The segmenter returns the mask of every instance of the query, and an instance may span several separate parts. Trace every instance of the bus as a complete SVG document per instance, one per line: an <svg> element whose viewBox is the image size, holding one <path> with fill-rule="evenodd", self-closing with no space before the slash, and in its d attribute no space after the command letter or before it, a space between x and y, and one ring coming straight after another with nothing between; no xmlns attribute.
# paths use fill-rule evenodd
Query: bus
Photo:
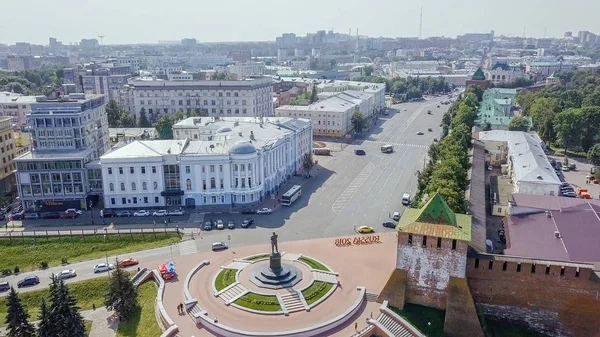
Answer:
<svg viewBox="0 0 600 337"><path fill-rule="evenodd" d="M320 155L327 156L331 155L331 150L328 148L316 148L312 150L315 155Z"/></svg>
<svg viewBox="0 0 600 337"><path fill-rule="evenodd" d="M395 150L394 149L392 145L383 145L381 148L381 152L386 153L391 153Z"/></svg>
<svg viewBox="0 0 600 337"><path fill-rule="evenodd" d="M291 189L286 192L281 198L281 201L282 205L289 206L296 200L301 196L301 186L299 185L294 185Z"/></svg>

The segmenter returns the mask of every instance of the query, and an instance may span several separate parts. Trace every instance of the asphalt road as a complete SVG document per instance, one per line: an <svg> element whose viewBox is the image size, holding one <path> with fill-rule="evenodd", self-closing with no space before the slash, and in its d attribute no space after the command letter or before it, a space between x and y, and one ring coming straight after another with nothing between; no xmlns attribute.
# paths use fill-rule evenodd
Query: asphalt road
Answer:
<svg viewBox="0 0 600 337"><path fill-rule="evenodd" d="M192 216L193 222L188 222L188 216L180 219L186 222L179 225L189 234L194 233L196 239L178 245L129 254L120 257L133 257L139 260L141 265L150 268L156 267L147 263L175 256L210 250L213 242L221 241L230 244L231 248L268 242L270 232L277 231L284 248L286 241L355 235L357 226L366 225L374 227L377 232L394 231L382 226L382 222L390 220L390 214L405 209L401 204L402 193L414 193L416 186L416 171L423 168L428 147L441 132L440 124L442 115L449 106L438 103L447 98L441 97L422 102L406 103L394 106L399 112L380 117L378 123L361 138L342 148L340 144L330 144L335 151L331 156L314 156L320 165L313 170L311 178L294 177L292 183L302 183L303 195L289 207L283 206L270 215L251 215L256 224L246 229L239 228L241 221L249 215L238 214L212 214ZM66 282L68 283L100 276L93 273L93 266L106 260L100 259L67 265L66 267L56 267L43 271L29 272L0 279L14 284L25 276L36 275L40 277L40 285L20 289L24 291L42 288L49 284L51 274L66 269L76 269L78 276ZM235 220L237 229L204 231L199 228L206 219ZM394 152L386 155L380 151L381 145L394 145ZM364 149L366 156L355 156L354 149ZM109 262L114 263L114 256L108 256ZM427 114L428 109L432 111L432 115ZM423 131L423 135L416 134ZM74 229L79 226L70 226Z"/></svg>

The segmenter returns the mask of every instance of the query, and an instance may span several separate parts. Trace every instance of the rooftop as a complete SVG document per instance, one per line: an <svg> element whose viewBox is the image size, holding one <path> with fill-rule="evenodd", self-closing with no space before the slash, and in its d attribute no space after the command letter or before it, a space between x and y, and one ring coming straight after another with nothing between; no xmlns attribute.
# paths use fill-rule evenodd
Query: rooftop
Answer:
<svg viewBox="0 0 600 337"><path fill-rule="evenodd" d="M91 148L83 150L67 150L45 151L29 151L15 158L16 161L21 160L45 160L54 159L59 160L78 159L82 159L86 158L90 153L95 151Z"/></svg>
<svg viewBox="0 0 600 337"><path fill-rule="evenodd" d="M158 137L157 130L152 127L148 128L109 128L109 134L111 138L124 137L131 138L135 138L142 137L145 132L148 136L148 139L153 139Z"/></svg>
<svg viewBox="0 0 600 337"><path fill-rule="evenodd" d="M480 67L479 67L473 75L471 79L474 80L486 80L485 75Z"/></svg>
<svg viewBox="0 0 600 337"><path fill-rule="evenodd" d="M10 92L0 92L0 104L12 103L17 104L28 104L32 103L36 101L36 97L34 96L27 96Z"/></svg>

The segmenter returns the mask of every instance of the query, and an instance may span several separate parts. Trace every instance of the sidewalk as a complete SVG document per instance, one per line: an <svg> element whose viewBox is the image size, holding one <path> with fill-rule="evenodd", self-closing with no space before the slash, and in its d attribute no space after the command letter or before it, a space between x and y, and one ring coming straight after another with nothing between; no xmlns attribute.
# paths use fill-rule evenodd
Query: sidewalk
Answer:
<svg viewBox="0 0 600 337"><path fill-rule="evenodd" d="M118 328L118 322L110 319L113 313L107 311L106 307L102 307L95 310L88 310L80 312L84 320L92 322L92 327L90 332L89 337L112 337L116 336L117 326ZM7 331L3 326L0 330L0 336L7 336ZM37 325L39 321L32 321L33 324Z"/></svg>

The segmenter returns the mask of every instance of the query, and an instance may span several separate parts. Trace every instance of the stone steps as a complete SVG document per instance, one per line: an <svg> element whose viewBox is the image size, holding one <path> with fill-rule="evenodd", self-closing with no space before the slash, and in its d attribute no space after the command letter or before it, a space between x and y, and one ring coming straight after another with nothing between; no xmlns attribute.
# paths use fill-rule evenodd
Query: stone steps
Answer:
<svg viewBox="0 0 600 337"><path fill-rule="evenodd" d="M305 310L305 308L299 294L294 292L292 293L291 291L291 293L283 295L281 295L281 296L283 307L284 305L288 312L293 312L298 311Z"/></svg>
<svg viewBox="0 0 600 337"><path fill-rule="evenodd" d="M339 281L337 281L337 276L334 274L326 272L313 270L312 272L313 278L314 280L319 281L335 284Z"/></svg>
<svg viewBox="0 0 600 337"><path fill-rule="evenodd" d="M148 274L152 272L151 270L147 270L134 281L136 282L133 282L134 286L136 286L137 287L140 283L141 281L145 280L148 275Z"/></svg>
<svg viewBox="0 0 600 337"><path fill-rule="evenodd" d="M194 318L194 314L199 313L203 310L196 304L194 304L191 308L187 309L189 310L187 311L190 316L190 317Z"/></svg>
<svg viewBox="0 0 600 337"><path fill-rule="evenodd" d="M386 329L391 333L393 337L413 337L412 333L405 328L391 317L385 313L381 313L377 318L377 322L378 322Z"/></svg>
<svg viewBox="0 0 600 337"><path fill-rule="evenodd" d="M247 292L247 289L240 284L239 283L234 286L230 288L226 291L220 294L219 297L225 301L226 303L230 303L231 302L235 299Z"/></svg>
<svg viewBox="0 0 600 337"><path fill-rule="evenodd" d="M377 302L379 295L377 294L366 292L365 295L366 300L369 302Z"/></svg>

